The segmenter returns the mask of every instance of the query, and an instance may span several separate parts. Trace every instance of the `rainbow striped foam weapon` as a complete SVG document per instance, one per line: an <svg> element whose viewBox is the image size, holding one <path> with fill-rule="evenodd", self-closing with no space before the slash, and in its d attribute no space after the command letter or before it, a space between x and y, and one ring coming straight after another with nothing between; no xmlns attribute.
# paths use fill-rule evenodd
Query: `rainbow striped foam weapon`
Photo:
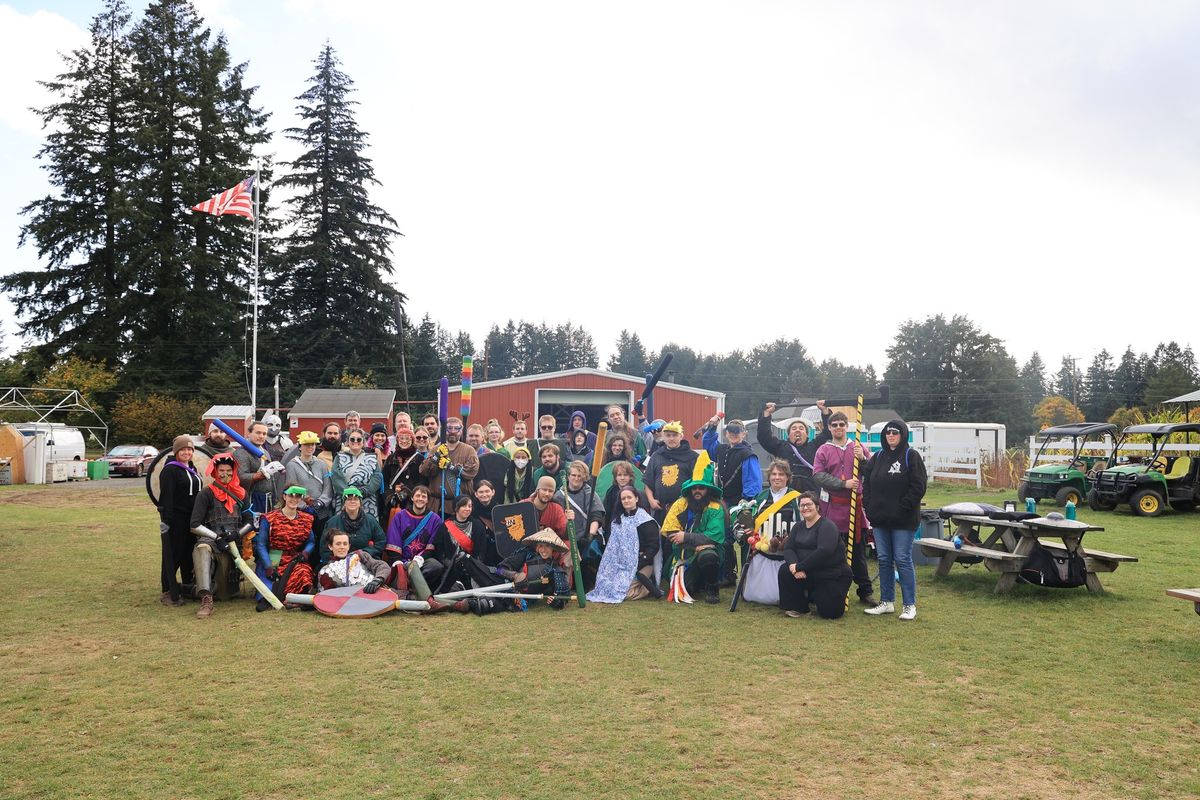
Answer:
<svg viewBox="0 0 1200 800"><path fill-rule="evenodd" d="M670 602L692 604L694 600L687 591L684 580L684 573L685 567L683 563L679 563L674 569L670 583L667 599Z"/></svg>
<svg viewBox="0 0 1200 800"><path fill-rule="evenodd" d="M463 421L464 437L471 410L472 394L473 360L472 355L464 355L462 363L460 394L460 415Z"/></svg>

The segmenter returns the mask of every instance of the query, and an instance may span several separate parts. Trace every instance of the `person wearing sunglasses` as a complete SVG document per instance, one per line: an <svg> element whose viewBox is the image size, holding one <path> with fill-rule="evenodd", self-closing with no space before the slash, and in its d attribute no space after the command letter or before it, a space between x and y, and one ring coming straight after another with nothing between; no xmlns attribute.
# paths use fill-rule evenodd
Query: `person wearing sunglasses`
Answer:
<svg viewBox="0 0 1200 800"><path fill-rule="evenodd" d="M877 549L880 581L880 603L864 612L873 616L894 613L895 583L891 578L895 571L899 575L902 598L901 620L911 620L916 618L916 577L912 557L915 535L920 523L920 506L927 487L927 472L920 453L909 447L907 424L895 418L885 424L882 437L882 449L874 455L863 472L863 490L864 508L873 525L873 534Z"/></svg>
<svg viewBox="0 0 1200 800"><path fill-rule="evenodd" d="M867 523L861 499L861 481L854 477L854 461L858 458L861 474L869 454L859 442L850 440L848 436L848 420L843 412L834 412L828 419L828 428L832 437L818 448L813 464L813 480L822 488L820 514L832 522L843 537L848 536L851 516L850 511L852 494L857 493L856 519L851 566L859 602L867 606L877 605L867 567L866 547L866 533Z"/></svg>
<svg viewBox="0 0 1200 800"><path fill-rule="evenodd" d="M353 487L359 490L362 496L362 510L367 515L378 518L378 498L383 478L379 463L375 452L366 448L367 434L360 429L350 430L346 440L346 446L335 458L331 478L338 513L342 509L345 489Z"/></svg>
<svg viewBox="0 0 1200 800"><path fill-rule="evenodd" d="M557 425L556 419L551 415L542 415L538 422L538 436L534 441L531 452L541 454L547 444L553 444L558 451L560 465L572 460L570 453L570 448L565 438L555 437Z"/></svg>
<svg viewBox="0 0 1200 800"><path fill-rule="evenodd" d="M438 498L437 510L444 518L459 497L471 497L473 490L473 481L479 471L479 459L474 448L462 441L463 423L460 417L449 417L446 422L444 443L436 445L431 456L424 459L419 468L420 475L427 481L433 495Z"/></svg>

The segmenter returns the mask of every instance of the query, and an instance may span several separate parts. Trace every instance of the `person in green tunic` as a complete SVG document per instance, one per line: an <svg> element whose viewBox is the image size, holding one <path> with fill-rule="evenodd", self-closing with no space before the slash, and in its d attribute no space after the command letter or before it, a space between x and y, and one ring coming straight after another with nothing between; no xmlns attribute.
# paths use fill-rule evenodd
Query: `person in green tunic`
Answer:
<svg viewBox="0 0 1200 800"><path fill-rule="evenodd" d="M703 586L706 603L715 604L720 602L718 579L721 549L725 541L725 528L724 511L720 502L722 494L713 477L713 465L709 464L704 469L702 477L689 480L683 484L683 494L669 509L662 525L662 533L671 541L670 569L664 570L667 575L679 563L684 564L684 583L689 594L696 594Z"/></svg>

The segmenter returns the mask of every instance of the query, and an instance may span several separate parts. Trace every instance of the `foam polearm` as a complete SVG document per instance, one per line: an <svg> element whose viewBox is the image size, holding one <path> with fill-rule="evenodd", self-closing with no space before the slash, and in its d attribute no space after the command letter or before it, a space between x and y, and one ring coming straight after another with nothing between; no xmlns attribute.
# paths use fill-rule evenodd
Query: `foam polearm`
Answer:
<svg viewBox="0 0 1200 800"><path fill-rule="evenodd" d="M439 388L438 413L440 427L439 438L439 442L445 442L445 431L448 414L448 403L449 381L447 377L443 376L440 381Z"/></svg>
<svg viewBox="0 0 1200 800"><path fill-rule="evenodd" d="M263 450L232 429L231 427L219 419L214 419L213 423L220 429L254 456L260 458L264 456Z"/></svg>
<svg viewBox="0 0 1200 800"><path fill-rule="evenodd" d="M662 377L673 358L673 353L668 352L664 354L658 366L653 374L647 379L645 388L640 398L635 404L633 411L636 416L641 416L646 399L651 395L655 387Z"/></svg>
<svg viewBox="0 0 1200 800"><path fill-rule="evenodd" d="M846 556L848 565L853 569L853 556L858 524L858 505L861 489L851 490L850 503L850 515L848 531ZM856 482L859 478L860 468L861 427L864 402L864 397L860 393L857 397L855 428L855 441L852 472L852 477ZM849 594L848 591L845 600L845 608L849 609ZM893 580L892 576L888 576L888 580Z"/></svg>

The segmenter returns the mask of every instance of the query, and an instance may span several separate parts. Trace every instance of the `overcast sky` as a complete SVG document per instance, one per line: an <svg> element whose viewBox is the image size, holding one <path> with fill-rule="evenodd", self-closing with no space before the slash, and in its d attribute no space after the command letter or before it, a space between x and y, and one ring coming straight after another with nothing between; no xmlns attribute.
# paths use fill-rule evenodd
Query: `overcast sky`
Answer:
<svg viewBox="0 0 1200 800"><path fill-rule="evenodd" d="M709 2L705 0L606 2L282 0L249 3L208 0L195 3L213 27L225 30L277 132L294 123L293 107L327 38L354 82L381 187L373 194L406 235L394 245L395 284L409 296L408 314L470 331L480 345L489 325L507 316L584 325L606 359L621 328L635 329L652 349L673 338L701 351L727 351L778 337L798 337L814 356L883 367L894 329L907 319L962 312L1005 343L1020 363L1037 348L1053 371L1064 353L1079 357L1082 369L1098 350L1149 349L1164 339L1196 346L1200 193L1200 4L1192 2ZM61 70L56 53L81 45L99 1L0 2L0 166L0 273L37 266L33 247L18 248L19 208L48 190L34 157L42 138L29 106L47 102L36 82ZM19 345L10 304L0 301L6 349ZM278 136L272 151L285 158L293 154Z"/></svg>

